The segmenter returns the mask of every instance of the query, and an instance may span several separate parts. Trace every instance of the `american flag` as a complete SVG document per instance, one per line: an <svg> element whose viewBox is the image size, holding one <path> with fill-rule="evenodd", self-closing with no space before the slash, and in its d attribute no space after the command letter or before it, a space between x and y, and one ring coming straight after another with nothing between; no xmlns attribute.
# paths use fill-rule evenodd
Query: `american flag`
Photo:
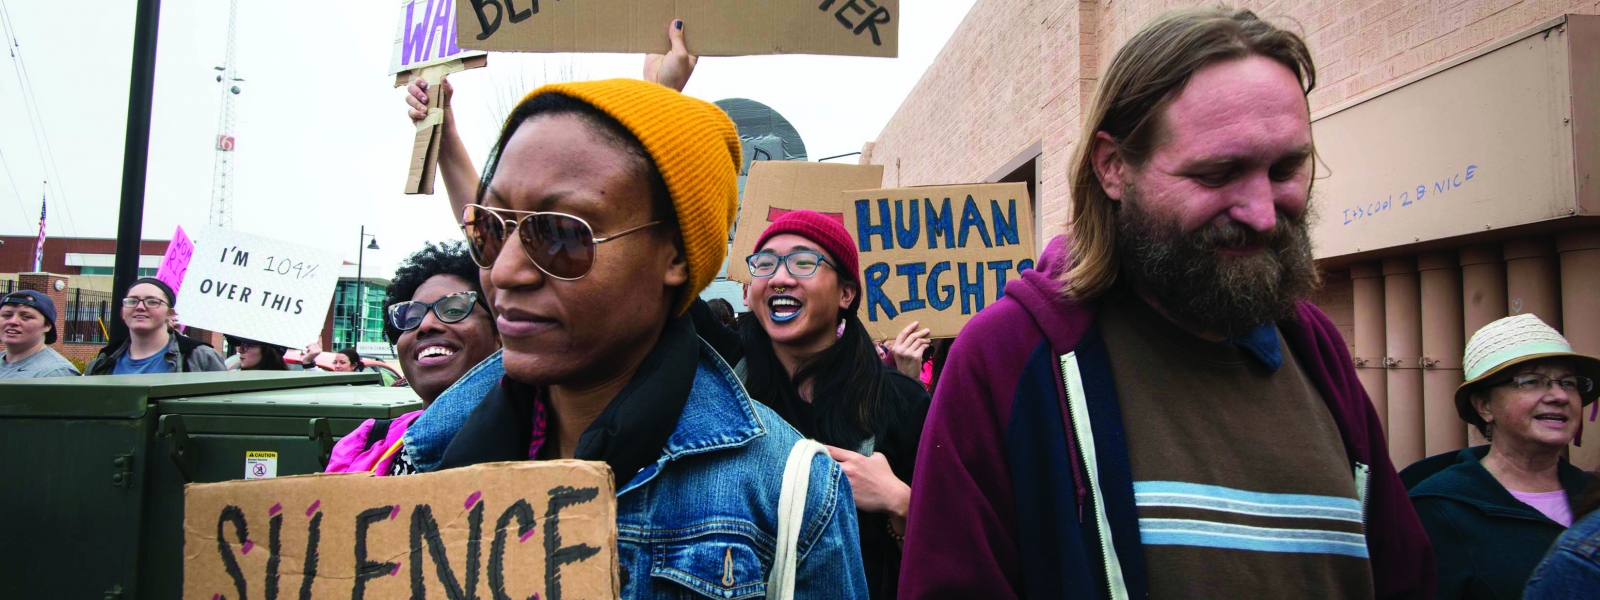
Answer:
<svg viewBox="0 0 1600 600"><path fill-rule="evenodd" d="M41 205L41 216L37 241L36 248L34 271L38 272L42 271L42 262L45 239L46 239L46 212L47 204L42 198Z"/></svg>

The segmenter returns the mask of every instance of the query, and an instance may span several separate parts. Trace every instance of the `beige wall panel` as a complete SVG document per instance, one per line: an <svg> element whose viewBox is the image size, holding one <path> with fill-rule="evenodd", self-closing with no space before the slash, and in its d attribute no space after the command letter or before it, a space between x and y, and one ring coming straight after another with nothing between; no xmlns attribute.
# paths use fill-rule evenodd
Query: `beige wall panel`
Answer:
<svg viewBox="0 0 1600 600"><path fill-rule="evenodd" d="M1560 236L1557 241L1560 265L1563 318L1565 325L1564 334L1576 352L1600 357L1600 228L1569 232ZM1573 463L1586 470L1600 469L1600 423L1589 420L1596 415L1596 406L1592 405L1583 411L1583 445L1570 448L1570 458Z"/></svg>
<svg viewBox="0 0 1600 600"><path fill-rule="evenodd" d="M1462 275L1463 297L1463 326L1464 340L1470 341L1472 334L1494 320L1507 316L1506 281L1501 244L1483 244L1460 249L1459 254ZM1487 440L1473 427L1465 426L1469 446L1486 444Z"/></svg>
<svg viewBox="0 0 1600 600"><path fill-rule="evenodd" d="M1458 255L1454 250L1420 255L1418 261L1421 289L1421 328L1424 363L1424 428L1425 454L1429 456L1462 448L1466 443L1466 432L1454 406L1454 393L1463 380L1461 363L1464 349L1462 303L1462 288Z"/></svg>
<svg viewBox="0 0 1600 600"><path fill-rule="evenodd" d="M1328 258L1568 216L1575 207L1571 139L1568 128L1566 45L1563 39L1536 34L1322 118L1313 124L1319 153L1327 167L1327 177L1317 183L1323 215L1314 230L1317 258Z"/></svg>
<svg viewBox="0 0 1600 600"><path fill-rule="evenodd" d="M1399 469L1424 457L1423 373L1419 364L1422 353L1420 286L1415 260L1409 257L1387 259L1383 260L1388 402L1388 442L1392 461Z"/></svg>
<svg viewBox="0 0 1600 600"><path fill-rule="evenodd" d="M1352 354L1358 376L1374 407L1386 431L1388 427L1387 377L1383 359L1386 345L1384 287L1381 265L1375 262L1365 262L1352 265L1350 272L1352 286L1354 329L1354 350Z"/></svg>
<svg viewBox="0 0 1600 600"><path fill-rule="evenodd" d="M1553 240L1546 237L1515 240L1504 244L1503 251L1506 267L1507 295L1507 314L1533 314L1547 324L1559 330L1563 327L1561 308L1560 279Z"/></svg>

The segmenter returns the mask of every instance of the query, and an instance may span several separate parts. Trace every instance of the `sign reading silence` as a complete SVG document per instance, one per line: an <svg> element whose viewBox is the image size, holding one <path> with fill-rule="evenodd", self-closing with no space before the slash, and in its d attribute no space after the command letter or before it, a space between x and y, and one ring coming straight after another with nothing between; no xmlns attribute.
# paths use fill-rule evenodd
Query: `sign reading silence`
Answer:
<svg viewBox="0 0 1600 600"><path fill-rule="evenodd" d="M684 20L689 53L699 56L782 54L811 54L897 57L900 0L456 0L457 42L463 48L488 51L666 53L670 47L664 28L675 18Z"/></svg>
<svg viewBox="0 0 1600 600"><path fill-rule="evenodd" d="M971 316L1003 296L1006 282L1034 266L1036 253L1030 200L1024 183L1002 183L920 187L843 192L846 226L857 242L860 253L863 321L874 339L892 339L906 324L917 320L937 338L954 337Z"/></svg>
<svg viewBox="0 0 1600 600"><path fill-rule="evenodd" d="M338 253L302 246L213 226L197 242L179 294L177 307L181 318L188 325L289 347L298 347L319 336L328 311L342 261Z"/></svg>
<svg viewBox="0 0 1600 600"><path fill-rule="evenodd" d="M615 494L610 469L605 463L564 460L496 463L403 477L373 477L367 473L300 476L188 485L184 494L184 598L237 599L253 598L617 598L619 591Z"/></svg>

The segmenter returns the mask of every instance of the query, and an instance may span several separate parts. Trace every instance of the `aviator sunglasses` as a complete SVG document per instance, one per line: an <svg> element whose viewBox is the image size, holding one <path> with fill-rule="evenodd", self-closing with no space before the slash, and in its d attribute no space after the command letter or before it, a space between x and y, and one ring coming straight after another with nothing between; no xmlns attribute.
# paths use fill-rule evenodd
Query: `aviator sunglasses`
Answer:
<svg viewBox="0 0 1600 600"><path fill-rule="evenodd" d="M477 292L465 291L444 296L433 302L411 301L397 303L389 307L388 314L391 325L399 331L410 331L418 328L431 310L441 323L452 324L462 321L470 315L477 300Z"/></svg>
<svg viewBox="0 0 1600 600"><path fill-rule="evenodd" d="M472 259L482 269L490 269L498 258L512 229L516 230L524 253L537 268L550 277L565 281L575 281L587 275L593 267L596 246L662 223L654 221L605 237L596 237L593 228L581 218L563 213L522 211L484 207L476 204L469 204L464 209L461 227Z"/></svg>

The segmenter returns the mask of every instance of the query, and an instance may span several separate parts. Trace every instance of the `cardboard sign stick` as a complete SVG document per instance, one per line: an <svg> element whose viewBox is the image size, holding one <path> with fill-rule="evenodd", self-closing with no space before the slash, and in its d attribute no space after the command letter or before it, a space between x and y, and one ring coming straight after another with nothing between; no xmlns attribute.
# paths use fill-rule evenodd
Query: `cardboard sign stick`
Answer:
<svg viewBox="0 0 1600 600"><path fill-rule="evenodd" d="M422 79L428 83L428 116L416 124L416 132L405 189L407 195L419 194L433 195L434 184L446 105L443 93L434 93L446 74L487 65L487 56L477 56L404 72L396 76L396 87L406 86L415 79Z"/></svg>

